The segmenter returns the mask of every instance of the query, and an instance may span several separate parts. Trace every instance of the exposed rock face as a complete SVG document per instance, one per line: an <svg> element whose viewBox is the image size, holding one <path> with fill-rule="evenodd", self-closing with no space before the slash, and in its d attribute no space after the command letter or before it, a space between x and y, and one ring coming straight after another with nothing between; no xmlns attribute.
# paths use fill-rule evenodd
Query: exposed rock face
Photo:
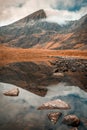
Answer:
<svg viewBox="0 0 87 130"><path fill-rule="evenodd" d="M53 101L49 101L49 102L42 104L39 108L38 106L38 110L49 109L70 109L70 105L63 101L59 99Z"/></svg>
<svg viewBox="0 0 87 130"><path fill-rule="evenodd" d="M63 123L71 126L76 126L74 127L79 126L80 122L80 119L75 115L68 115L64 117L63 122Z"/></svg>
<svg viewBox="0 0 87 130"><path fill-rule="evenodd" d="M45 19L46 18L46 14L44 10L42 9L40 10L39 10L35 12L30 15L29 15L22 19L14 23L14 24L18 25L16 24L25 23L26 23L26 24L31 21L34 20L35 21L36 19L36 21L41 19Z"/></svg>
<svg viewBox="0 0 87 130"><path fill-rule="evenodd" d="M56 124L58 120L62 114L61 112L52 112L54 113L49 113L48 116L49 120L54 124Z"/></svg>
<svg viewBox="0 0 87 130"><path fill-rule="evenodd" d="M17 88L15 88L13 89L3 93L4 95L9 96L18 96L19 94L19 89Z"/></svg>

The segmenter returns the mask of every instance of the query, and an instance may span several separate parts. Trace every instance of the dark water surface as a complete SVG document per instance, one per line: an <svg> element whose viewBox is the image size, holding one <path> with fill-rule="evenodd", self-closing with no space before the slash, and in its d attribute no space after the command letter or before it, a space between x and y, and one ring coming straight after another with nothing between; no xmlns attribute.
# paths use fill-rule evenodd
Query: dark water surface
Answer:
<svg viewBox="0 0 87 130"><path fill-rule="evenodd" d="M20 92L18 97L8 97L3 95L3 92L16 87L18 87L10 84L0 83L0 130L69 130L72 128L68 126L67 126L62 123L63 116L69 114L75 114L81 119L81 123L79 127L77 128L80 130L87 130L87 125L86 127L87 121L87 93L80 89L80 88L73 86L69 86L65 83L60 83L57 85L53 86L49 86L48 89L47 95L45 97L41 97L20 88L19 87ZM65 101L71 105L71 109L69 110L37 110L38 107L43 103L55 99L61 99ZM52 111L59 111L63 113L62 117L60 119L57 123L56 125L52 124L49 120L47 116L48 113ZM84 123L83 121L84 119Z"/></svg>

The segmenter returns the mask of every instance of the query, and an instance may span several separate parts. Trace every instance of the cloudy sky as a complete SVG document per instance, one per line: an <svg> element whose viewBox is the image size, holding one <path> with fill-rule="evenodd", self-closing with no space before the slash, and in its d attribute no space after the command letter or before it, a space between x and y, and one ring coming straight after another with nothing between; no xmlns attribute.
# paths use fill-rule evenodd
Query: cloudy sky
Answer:
<svg viewBox="0 0 87 130"><path fill-rule="evenodd" d="M87 0L3 0L5 1L1 0L0 1L0 26L2 26L8 24L9 24L22 18L30 14L35 11L40 9L44 9L45 10L48 17L48 20L54 22L59 22L57 23L61 24L65 23L66 20L76 20L80 18L84 15L87 14Z"/></svg>

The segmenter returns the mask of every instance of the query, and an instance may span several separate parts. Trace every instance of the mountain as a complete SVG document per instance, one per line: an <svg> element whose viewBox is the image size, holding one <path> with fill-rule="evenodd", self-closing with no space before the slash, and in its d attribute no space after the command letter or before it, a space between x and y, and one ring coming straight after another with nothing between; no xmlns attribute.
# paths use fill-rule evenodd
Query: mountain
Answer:
<svg viewBox="0 0 87 130"><path fill-rule="evenodd" d="M56 23L47 22L46 19L47 18L46 14L44 10L40 10L36 12L14 23L7 26L1 27L0 28L0 44L7 45L5 46L28 48L35 48L52 49L80 49L82 50L87 49L87 15L84 16L80 19L76 21L72 21L68 22L68 24L62 26Z"/></svg>
<svg viewBox="0 0 87 130"><path fill-rule="evenodd" d="M62 47L64 50L66 48L71 49L71 47L75 49L81 49L82 50L87 49L87 14L80 19L76 21L75 20L71 26L70 31L71 32L73 33L72 36L65 41L64 44L68 44L66 45L68 46L64 45Z"/></svg>
<svg viewBox="0 0 87 130"><path fill-rule="evenodd" d="M42 8L41 10L37 11L30 15L29 15L22 19L18 21L11 25L17 26L20 25L18 26L22 25L25 25L29 23L29 24L33 24L34 21L39 21L37 20L45 19L47 17L45 12Z"/></svg>
<svg viewBox="0 0 87 130"><path fill-rule="evenodd" d="M73 29L77 29L78 30L84 28L84 30L87 24L87 14L81 18L73 23L71 27Z"/></svg>

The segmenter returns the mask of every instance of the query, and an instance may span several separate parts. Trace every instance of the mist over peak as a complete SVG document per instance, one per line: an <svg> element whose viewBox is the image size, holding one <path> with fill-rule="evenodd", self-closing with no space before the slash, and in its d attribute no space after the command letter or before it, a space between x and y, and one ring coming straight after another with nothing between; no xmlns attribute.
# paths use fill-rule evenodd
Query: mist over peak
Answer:
<svg viewBox="0 0 87 130"><path fill-rule="evenodd" d="M46 21L48 21L48 22L58 23L59 25L63 26L64 25L68 24L70 21L76 21L76 20L79 20L82 16L86 15L86 11L85 14L84 13L83 14L78 12L78 11L77 12L74 12L72 13L72 12L69 12L67 10L66 11L65 10L58 11L58 10L53 10L53 9L50 9L50 10L45 10L46 11L47 18ZM83 10L83 9L82 9ZM83 11L82 12L83 12Z"/></svg>
<svg viewBox="0 0 87 130"><path fill-rule="evenodd" d="M6 0L4 3L3 0L0 0L0 14L1 12L0 19L0 26L7 25L14 22L19 20L20 19L24 18L24 17L29 15L37 11L38 10L43 9L45 10L47 15L49 16L48 19L50 21L57 22L59 24L63 24L67 23L65 21L77 20L79 19L86 14L87 14L87 1L83 0L76 1L74 0L65 0L67 1L61 0L31 0L27 1L29 0L24 1L26 0L22 0L16 1L18 0L11 1L13 0Z"/></svg>

